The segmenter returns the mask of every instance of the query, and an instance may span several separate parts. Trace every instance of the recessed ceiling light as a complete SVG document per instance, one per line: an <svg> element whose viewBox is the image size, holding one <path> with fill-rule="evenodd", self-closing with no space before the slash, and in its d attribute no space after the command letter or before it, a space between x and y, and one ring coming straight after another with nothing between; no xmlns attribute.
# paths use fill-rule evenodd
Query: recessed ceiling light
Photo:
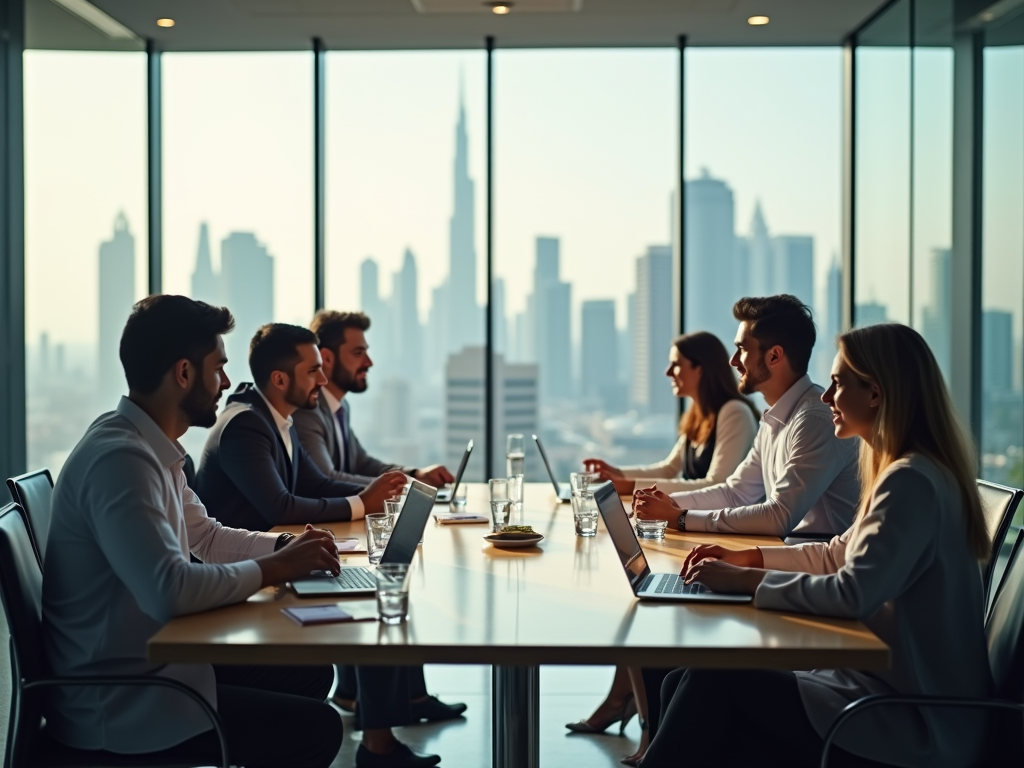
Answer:
<svg viewBox="0 0 1024 768"><path fill-rule="evenodd" d="M769 17L761 15L756 15L748 18L748 24L752 26L761 26L769 24Z"/></svg>
<svg viewBox="0 0 1024 768"><path fill-rule="evenodd" d="M980 20L987 22L994 20L995 14L991 11L984 11L980 16Z"/></svg>
<svg viewBox="0 0 1024 768"><path fill-rule="evenodd" d="M505 15L511 12L512 2L491 2L493 3L486 3L491 7L492 13L499 15Z"/></svg>
<svg viewBox="0 0 1024 768"><path fill-rule="evenodd" d="M170 18L161 18L156 21L157 26L161 27L168 28L175 26L175 21Z"/></svg>

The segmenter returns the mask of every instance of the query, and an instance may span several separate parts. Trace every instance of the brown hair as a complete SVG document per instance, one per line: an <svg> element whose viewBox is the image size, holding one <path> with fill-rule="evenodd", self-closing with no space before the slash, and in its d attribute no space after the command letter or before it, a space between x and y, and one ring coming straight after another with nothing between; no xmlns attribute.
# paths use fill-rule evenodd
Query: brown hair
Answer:
<svg viewBox="0 0 1024 768"><path fill-rule="evenodd" d="M806 374L816 335L816 330L811 309L795 296L786 294L767 297L744 297L735 303L733 313L736 320L750 323L750 333L758 342L762 354L774 346L781 346L793 372L799 375Z"/></svg>
<svg viewBox="0 0 1024 768"><path fill-rule="evenodd" d="M711 333L701 331L679 336L673 343L677 351L693 365L701 367L702 371L697 394L680 420L679 432L692 444L702 444L708 439L716 426L718 413L723 405L732 400L739 400L749 407L757 419L757 414L752 404L740 394L736 380L729 362L729 355L721 341Z"/></svg>
<svg viewBox="0 0 1024 768"><path fill-rule="evenodd" d="M310 329L319 337L319 349L327 349L336 352L339 347L345 343L345 331L350 328L365 331L369 329L371 323L369 317L362 312L341 312L329 310L320 310L315 315L310 325Z"/></svg>
<svg viewBox="0 0 1024 768"><path fill-rule="evenodd" d="M881 401L870 440L862 443L860 452L861 502L858 516L866 512L874 486L886 468L910 452L922 453L949 471L959 487L964 517L965 532L969 549L980 562L988 559L992 545L987 529L975 478L977 461L973 443L958 417L933 354L919 332L901 324L886 323L856 329L841 335L838 340L839 354L854 374L864 382L876 384L881 392Z"/></svg>

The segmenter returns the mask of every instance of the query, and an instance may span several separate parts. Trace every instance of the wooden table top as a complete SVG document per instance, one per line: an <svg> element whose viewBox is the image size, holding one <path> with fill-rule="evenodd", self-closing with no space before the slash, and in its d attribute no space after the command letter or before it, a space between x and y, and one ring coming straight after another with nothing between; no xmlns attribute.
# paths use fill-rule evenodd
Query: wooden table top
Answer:
<svg viewBox="0 0 1024 768"><path fill-rule="evenodd" d="M536 548L502 550L494 548L482 539L490 527L479 524L439 525L431 518L413 563L409 621L395 627L367 621L300 627L280 612L284 606L336 603L370 607L373 598L297 598L288 588L265 588L244 603L173 620L148 642L149 659L161 663L314 664L335 662L373 664L461 663L515 665L624 663L654 667L674 666L791 669L836 668L881 669L889 667L889 648L860 623L761 610L749 605L640 603L633 595L603 524L595 538L583 539L574 535L571 505L557 503L549 484L526 484L524 519L546 537ZM714 542L730 548L780 545L778 538L669 533L663 543L643 542L653 572L678 571L687 552L699 543ZM487 485L468 486L469 511L487 514ZM339 536L366 536L363 522L325 524ZM344 558L344 564L366 564L365 556Z"/></svg>

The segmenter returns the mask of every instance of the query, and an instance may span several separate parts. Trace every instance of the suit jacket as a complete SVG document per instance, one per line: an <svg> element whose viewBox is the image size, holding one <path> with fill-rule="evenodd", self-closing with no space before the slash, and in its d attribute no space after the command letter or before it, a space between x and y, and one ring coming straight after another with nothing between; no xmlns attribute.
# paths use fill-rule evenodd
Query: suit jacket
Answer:
<svg viewBox="0 0 1024 768"><path fill-rule="evenodd" d="M369 455L360 442L351 426L351 418L348 419L347 440L345 445L351 472L343 472L335 421L325 397L321 394L315 409L297 411L293 414L294 428L304 449L320 470L330 478L367 486L375 478L389 471L398 470L411 474L413 469L385 463ZM348 410L348 403L343 399L341 407Z"/></svg>
<svg viewBox="0 0 1024 768"><path fill-rule="evenodd" d="M196 478L196 490L206 505L225 525L264 532L279 525L351 520L351 507L346 497L358 494L362 486L331 479L322 473L303 448L293 425L291 429L292 455L290 459L273 417L259 392L250 384L241 384L230 397L209 434Z"/></svg>

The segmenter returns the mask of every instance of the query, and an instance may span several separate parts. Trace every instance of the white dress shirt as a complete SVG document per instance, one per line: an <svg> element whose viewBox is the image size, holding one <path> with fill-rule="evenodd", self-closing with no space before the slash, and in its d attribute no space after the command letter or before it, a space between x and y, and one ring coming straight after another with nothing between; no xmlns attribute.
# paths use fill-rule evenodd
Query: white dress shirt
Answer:
<svg viewBox="0 0 1024 768"><path fill-rule="evenodd" d="M718 413L715 429L715 441L710 466L705 478L683 479L679 477L683 469L688 442L685 435L680 437L669 456L662 462L644 466L620 467L621 471L625 477L636 480L634 491L656 484L659 489L667 493L695 490L724 482L749 453L757 432L757 422L751 409L743 400L730 400L723 405Z"/></svg>
<svg viewBox="0 0 1024 768"><path fill-rule="evenodd" d="M256 390L267 406L271 414L277 428L281 436L289 459L293 459L293 448L291 434L291 430L293 426L293 419L290 417L283 417L271 403L262 391L257 386Z"/></svg>
<svg viewBox="0 0 1024 768"><path fill-rule="evenodd" d="M846 530L852 522L859 499L858 447L855 440L841 440L835 437L831 411L819 398L824 391L804 375L770 408L764 412L759 430L749 455L725 482L699 490L671 495L681 509L688 510L685 529L697 531L785 536L807 534L837 534Z"/></svg>
<svg viewBox="0 0 1024 768"><path fill-rule="evenodd" d="M961 491L950 474L926 456L911 453L884 470L872 493L868 509L851 528L828 543L816 542L790 547L761 547L767 574L755 593L755 607L861 620L891 648L891 667L874 673L842 669L796 672L801 698L812 725L822 737L842 708L859 697L878 693L970 697L989 697L994 687L989 666L984 625L985 604L978 563L967 548ZM957 709L884 707L865 712L841 731L837 744L849 752L893 765L951 766L976 765L984 735L982 714Z"/></svg>
<svg viewBox="0 0 1024 768"><path fill-rule="evenodd" d="M55 485L43 580L43 632L47 657L55 675L152 674L172 678L191 686L216 707L214 670L208 665L156 665L146 660L146 641L172 618L243 601L261 588L262 572L254 558L274 552L277 535L227 528L208 516L205 507L186 483L182 469L186 453L176 441L171 441L139 406L122 396L116 410L98 417L72 452ZM59 740L74 747L134 753L162 750L210 729L209 722L196 705L168 688L63 688L50 694L45 712L51 732ZM205 563L190 563L190 551Z"/></svg>

